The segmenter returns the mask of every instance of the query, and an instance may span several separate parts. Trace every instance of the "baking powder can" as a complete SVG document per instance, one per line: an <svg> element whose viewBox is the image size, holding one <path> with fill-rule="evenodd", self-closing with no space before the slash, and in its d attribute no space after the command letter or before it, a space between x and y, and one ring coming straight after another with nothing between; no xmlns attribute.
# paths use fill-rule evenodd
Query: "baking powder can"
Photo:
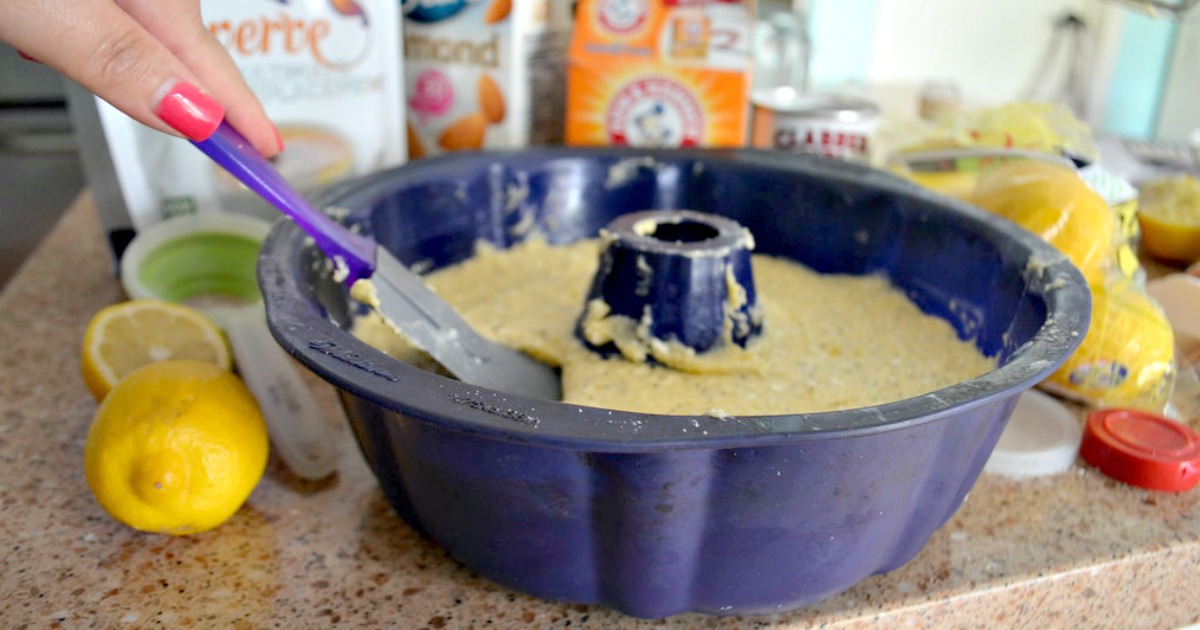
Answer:
<svg viewBox="0 0 1200 630"><path fill-rule="evenodd" d="M879 123L880 111L877 105L866 99L846 95L828 94L804 94L787 87L755 90L751 96L753 110L751 143L752 147L821 155L856 162L871 163L871 138Z"/></svg>

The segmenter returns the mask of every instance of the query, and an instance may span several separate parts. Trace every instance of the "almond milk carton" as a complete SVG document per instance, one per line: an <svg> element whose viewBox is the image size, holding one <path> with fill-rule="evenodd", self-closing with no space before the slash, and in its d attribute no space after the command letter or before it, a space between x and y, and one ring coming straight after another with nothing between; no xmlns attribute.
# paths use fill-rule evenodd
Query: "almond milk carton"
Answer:
<svg viewBox="0 0 1200 630"><path fill-rule="evenodd" d="M577 7L575 30L569 55L566 142L575 145L609 145L643 147L737 147L747 145L751 55L750 38L753 15L749 0L580 0Z"/></svg>
<svg viewBox="0 0 1200 630"><path fill-rule="evenodd" d="M404 54L406 73L409 157L414 158L450 151L518 147L561 142L564 92L564 65L571 24L569 0L402 0L404 19Z"/></svg>

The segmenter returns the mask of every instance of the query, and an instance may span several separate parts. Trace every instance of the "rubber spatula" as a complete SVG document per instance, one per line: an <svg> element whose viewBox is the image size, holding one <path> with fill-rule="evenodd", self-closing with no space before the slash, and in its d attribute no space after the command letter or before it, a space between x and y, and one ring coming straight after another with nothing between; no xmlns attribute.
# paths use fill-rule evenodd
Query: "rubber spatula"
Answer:
<svg viewBox="0 0 1200 630"><path fill-rule="evenodd" d="M315 208L264 158L232 127L223 121L214 134L206 140L193 142L198 148L252 190L280 210L311 236L334 265L335 275L349 287L369 279L371 291L355 290L356 295L373 293L375 298L368 302L386 321L463 382L504 392L544 400L560 400L561 394L560 379L555 369L520 352L487 339L478 333L448 304L426 286L422 279L370 238L351 231Z"/></svg>

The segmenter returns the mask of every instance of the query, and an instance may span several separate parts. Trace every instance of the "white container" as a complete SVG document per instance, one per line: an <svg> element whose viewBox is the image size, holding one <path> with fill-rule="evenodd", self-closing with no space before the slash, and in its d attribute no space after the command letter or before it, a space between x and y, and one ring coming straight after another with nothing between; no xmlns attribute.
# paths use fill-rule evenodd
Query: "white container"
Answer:
<svg viewBox="0 0 1200 630"><path fill-rule="evenodd" d="M1076 460L1082 438L1082 428L1076 416L1054 397L1035 390L1027 390L1020 395L1018 402L996 446L985 465L984 472L1017 479L1059 474L1071 468Z"/></svg>
<svg viewBox="0 0 1200 630"><path fill-rule="evenodd" d="M789 86L754 91L751 95L753 113L752 122L751 143L753 147L819 155L870 164L871 158L872 137L880 122L880 107L865 99L835 94L801 94Z"/></svg>

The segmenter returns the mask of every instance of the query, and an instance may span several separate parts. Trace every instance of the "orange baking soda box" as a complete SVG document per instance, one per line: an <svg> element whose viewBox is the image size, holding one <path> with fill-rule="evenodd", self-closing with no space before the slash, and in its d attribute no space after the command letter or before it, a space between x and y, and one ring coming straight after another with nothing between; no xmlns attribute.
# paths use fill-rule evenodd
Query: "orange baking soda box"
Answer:
<svg viewBox="0 0 1200 630"><path fill-rule="evenodd" d="M673 148L680 147L733 147L746 146L751 63L750 39L753 16L751 1L727 0L580 0L577 6L575 27L568 59L568 83L565 140L567 144Z"/></svg>

